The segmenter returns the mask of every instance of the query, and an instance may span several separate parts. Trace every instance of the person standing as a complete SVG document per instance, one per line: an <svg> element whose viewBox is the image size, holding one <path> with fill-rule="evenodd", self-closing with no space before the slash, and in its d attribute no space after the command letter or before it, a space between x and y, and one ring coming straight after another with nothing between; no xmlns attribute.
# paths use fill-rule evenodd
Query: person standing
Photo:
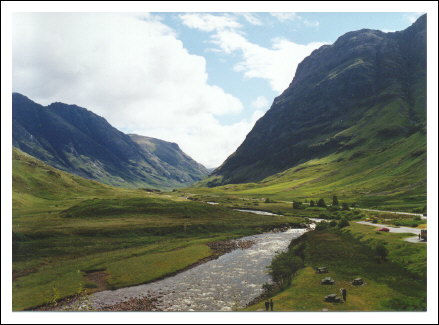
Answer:
<svg viewBox="0 0 439 325"><path fill-rule="evenodd" d="M341 288L340 291L344 302L346 302L347 290L345 288Z"/></svg>
<svg viewBox="0 0 439 325"><path fill-rule="evenodd" d="M267 312L269 310L270 304L268 300L265 302L265 307Z"/></svg>
<svg viewBox="0 0 439 325"><path fill-rule="evenodd" d="M270 308L270 310L273 311L273 306L274 304L272 299L270 299L270 304L269 302Z"/></svg>

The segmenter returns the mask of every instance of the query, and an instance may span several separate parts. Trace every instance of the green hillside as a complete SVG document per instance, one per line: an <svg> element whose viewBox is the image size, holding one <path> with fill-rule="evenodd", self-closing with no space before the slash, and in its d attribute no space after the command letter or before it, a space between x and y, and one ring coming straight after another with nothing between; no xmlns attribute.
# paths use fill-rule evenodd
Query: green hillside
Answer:
<svg viewBox="0 0 439 325"><path fill-rule="evenodd" d="M426 198L426 18L425 14L406 30L390 33L366 29L350 32L338 38L334 44L322 46L299 64L292 83L282 94L275 99L270 109L256 124L239 148L218 168L206 179L196 185L208 192L271 197L282 200L328 198L337 195L348 201L355 202L368 207L374 206L390 208L419 208L425 206Z"/></svg>

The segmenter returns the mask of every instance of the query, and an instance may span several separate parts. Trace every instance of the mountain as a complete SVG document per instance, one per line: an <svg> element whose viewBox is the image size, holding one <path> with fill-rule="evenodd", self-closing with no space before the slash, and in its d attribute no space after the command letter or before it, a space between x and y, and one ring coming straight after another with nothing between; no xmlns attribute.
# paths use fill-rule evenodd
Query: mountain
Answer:
<svg viewBox="0 0 439 325"><path fill-rule="evenodd" d="M295 76L288 88L275 99L270 109L257 123L240 146L203 184L210 186L258 182L254 187L286 183L291 183L278 190L289 191L304 189L303 193L329 192L345 188L360 193L364 190L370 194L386 191L409 191L415 188L425 193L426 174L426 15L422 15L412 26L402 31L387 33L377 30L364 29L347 33L339 38L331 45L325 45L314 51L298 65ZM368 182L377 182L375 176L390 177L384 187L371 190ZM342 184L348 177L350 182Z"/></svg>
<svg viewBox="0 0 439 325"><path fill-rule="evenodd" d="M168 170L172 171L172 174L177 176L186 183L193 183L208 175L209 170L201 164L198 163L189 156L183 152L177 144L154 138L133 134L128 134L133 141L138 144L145 153L151 153L168 165Z"/></svg>
<svg viewBox="0 0 439 325"><path fill-rule="evenodd" d="M12 101L13 113L13 146L59 169L90 179L96 180L106 184L127 187L149 187L161 189L168 189L190 185L208 174L207 170L182 152L177 145L154 139L154 150L134 141L131 136L125 134L113 127L103 118L82 107L55 102L47 106L43 106L18 93L13 93Z"/></svg>

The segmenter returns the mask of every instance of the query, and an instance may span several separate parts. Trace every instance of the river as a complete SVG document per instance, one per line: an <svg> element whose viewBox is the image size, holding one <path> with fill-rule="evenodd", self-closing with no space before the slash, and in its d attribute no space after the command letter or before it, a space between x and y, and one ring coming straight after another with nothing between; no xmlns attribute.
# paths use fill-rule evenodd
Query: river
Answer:
<svg viewBox="0 0 439 325"><path fill-rule="evenodd" d="M284 232L273 232L244 237L238 240L249 241L255 241L254 245L246 249L238 249L221 256L217 260L212 260L168 278L147 284L124 288L112 291L108 290L92 294L89 298L90 303L96 308L113 305L127 300L131 298L140 298L148 296L157 297L156 310L165 311L231 311L245 306L263 292L262 284L270 282L267 267L276 253L285 250L288 246L291 240L300 236L308 230L305 229L290 229Z"/></svg>

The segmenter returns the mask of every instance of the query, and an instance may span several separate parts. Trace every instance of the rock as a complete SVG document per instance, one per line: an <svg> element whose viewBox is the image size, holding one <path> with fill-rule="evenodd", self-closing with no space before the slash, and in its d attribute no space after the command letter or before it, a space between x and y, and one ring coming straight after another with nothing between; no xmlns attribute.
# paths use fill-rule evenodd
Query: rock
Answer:
<svg viewBox="0 0 439 325"><path fill-rule="evenodd" d="M327 277L321 280L321 284L326 285L332 285L336 282L330 277Z"/></svg>
<svg viewBox="0 0 439 325"><path fill-rule="evenodd" d="M353 280L352 283L354 285L363 285L364 283L363 279L361 278L357 278Z"/></svg>
<svg viewBox="0 0 439 325"><path fill-rule="evenodd" d="M334 302L336 303L341 302L341 298L339 297L335 294L332 294L325 296L324 301L327 302Z"/></svg>

